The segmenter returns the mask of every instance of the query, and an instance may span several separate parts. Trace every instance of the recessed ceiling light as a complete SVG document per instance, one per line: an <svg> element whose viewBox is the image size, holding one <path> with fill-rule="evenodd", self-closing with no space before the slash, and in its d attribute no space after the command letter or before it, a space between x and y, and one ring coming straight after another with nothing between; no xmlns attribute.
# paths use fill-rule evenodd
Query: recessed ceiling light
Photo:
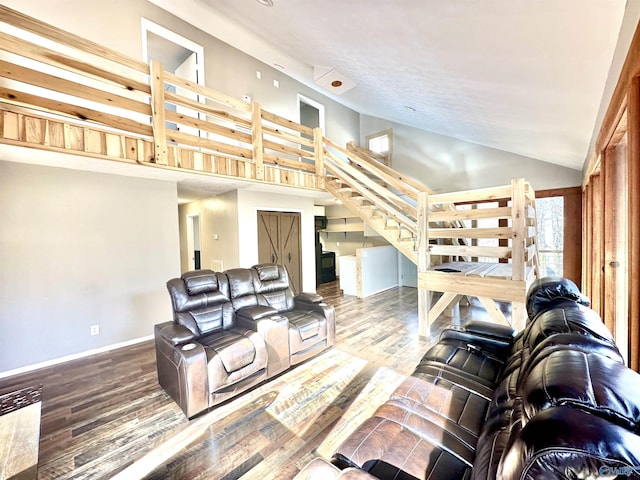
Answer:
<svg viewBox="0 0 640 480"><path fill-rule="evenodd" d="M412 112L414 112L417 110L413 107L409 106L405 106L405 109Z"/></svg>
<svg viewBox="0 0 640 480"><path fill-rule="evenodd" d="M257 0L259 4L266 6L271 7L274 5L273 0Z"/></svg>
<svg viewBox="0 0 640 480"><path fill-rule="evenodd" d="M286 68L282 65L277 63L272 64L277 68L283 70Z"/></svg>

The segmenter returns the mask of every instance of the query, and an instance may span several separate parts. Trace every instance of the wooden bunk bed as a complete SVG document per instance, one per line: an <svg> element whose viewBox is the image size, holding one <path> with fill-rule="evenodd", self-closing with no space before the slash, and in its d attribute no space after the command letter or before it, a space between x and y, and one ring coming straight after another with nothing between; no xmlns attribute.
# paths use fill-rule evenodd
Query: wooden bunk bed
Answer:
<svg viewBox="0 0 640 480"><path fill-rule="evenodd" d="M463 297L477 297L494 321L509 324L518 330L523 328L526 320L525 297L529 284L540 275L536 235L535 194L531 186L522 179L515 179L509 186L440 194L421 193L419 211L423 213L419 219L419 231L428 248L418 248L419 287L428 293L421 297L423 309L428 312L420 327L421 332L428 332L430 323L449 307L456 304ZM497 302L507 302L511 304L511 321L507 319ZM434 292L442 292L436 302Z"/></svg>

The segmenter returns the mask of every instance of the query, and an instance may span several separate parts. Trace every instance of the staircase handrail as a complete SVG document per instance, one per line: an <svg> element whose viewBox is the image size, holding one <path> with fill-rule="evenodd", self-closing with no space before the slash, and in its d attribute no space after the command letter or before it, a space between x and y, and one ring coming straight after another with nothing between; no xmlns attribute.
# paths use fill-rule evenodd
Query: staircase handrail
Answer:
<svg viewBox="0 0 640 480"><path fill-rule="evenodd" d="M376 171L376 175L407 195L415 201L417 201L417 193L422 192L433 193L430 189L418 181L399 172L388 166L383 164L371 156L371 151L357 145L352 141L347 144L347 151L358 156L361 161L366 163Z"/></svg>

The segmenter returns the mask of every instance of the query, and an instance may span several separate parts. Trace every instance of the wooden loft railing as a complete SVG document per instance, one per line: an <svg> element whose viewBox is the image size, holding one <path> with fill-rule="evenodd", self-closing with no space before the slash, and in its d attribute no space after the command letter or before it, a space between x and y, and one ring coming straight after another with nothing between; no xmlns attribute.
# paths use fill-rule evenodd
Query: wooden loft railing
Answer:
<svg viewBox="0 0 640 480"><path fill-rule="evenodd" d="M0 87L2 143L131 162L159 167L185 169L204 173L313 189L321 189L317 158L322 137L320 129L314 130L263 110L256 103L248 104L206 87L192 83L163 70L159 63L146 64L0 5L0 52Z"/></svg>
<svg viewBox="0 0 640 480"><path fill-rule="evenodd" d="M493 320L499 323L510 323L514 328L523 329L526 320L525 297L529 284L540 275L535 207L535 191L522 179L516 179L508 186L432 195L424 192L419 197L421 215L419 230L428 247L418 249L419 288L443 293L435 304L431 306L431 295L424 297L422 309L429 312L422 321L434 320L449 306L455 304L464 296L473 296L478 298ZM511 322L508 321L496 301L511 302ZM449 246L443 241L454 238L464 238L470 240L472 245L454 244ZM463 222L463 228L443 228L443 222Z"/></svg>
<svg viewBox="0 0 640 480"><path fill-rule="evenodd" d="M525 273L529 263L537 259L531 222L533 190L521 181L506 189L434 195L426 187L381 163L374 154L352 144L345 148L324 137L319 128L311 129L265 110L256 102L249 104L165 71L155 60L148 65L0 5L0 143L139 164L156 168L173 169L236 179L328 191L418 265L420 334L429 335L429 309L433 315L442 307L443 299L430 308L431 291L444 292L442 298L455 302L462 289L449 287L447 282L464 286L466 294L478 296L497 321L505 321L487 299L492 296L488 291L505 284L489 282L487 274L481 280L463 280L450 276L451 282L431 271L439 256L467 262L481 256L494 256L510 260L514 272L501 280L510 281L508 295L500 293L492 298L513 301L518 316L528 277ZM510 198L513 206L481 213L460 212L459 203L480 202L499 197ZM498 229L480 229L472 222L492 216L499 219L511 218L511 226ZM510 247L479 247L473 243L484 237L510 239Z"/></svg>

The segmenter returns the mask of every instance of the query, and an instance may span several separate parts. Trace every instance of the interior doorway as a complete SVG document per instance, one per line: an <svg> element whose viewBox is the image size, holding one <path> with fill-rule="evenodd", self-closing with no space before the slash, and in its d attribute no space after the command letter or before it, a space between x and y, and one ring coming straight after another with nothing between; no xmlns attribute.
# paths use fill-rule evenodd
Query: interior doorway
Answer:
<svg viewBox="0 0 640 480"><path fill-rule="evenodd" d="M324 105L300 94L298 94L298 103L299 123L312 129L320 127L323 132L325 131L325 116ZM313 151L313 148L301 144L300 148L306 151ZM303 137L308 139L313 140L313 136L302 134ZM303 159L303 161L311 161Z"/></svg>
<svg viewBox="0 0 640 480"><path fill-rule="evenodd" d="M204 85L204 47L166 28L152 22L142 17L142 31L143 61L147 63L153 60L159 61L165 70L196 84ZM204 103L204 99L195 93L178 88L172 85L166 85L165 89L170 92L185 96L193 100ZM203 132L194 127L176 125L175 123L167 122L166 128L180 131L197 136L204 136ZM189 108L178 106L168 103L167 109L195 118L201 118L201 114Z"/></svg>
<svg viewBox="0 0 640 480"><path fill-rule="evenodd" d="M201 253L200 230L200 215L198 214L191 214L187 215L187 252L189 265L188 266L189 270L201 270Z"/></svg>

